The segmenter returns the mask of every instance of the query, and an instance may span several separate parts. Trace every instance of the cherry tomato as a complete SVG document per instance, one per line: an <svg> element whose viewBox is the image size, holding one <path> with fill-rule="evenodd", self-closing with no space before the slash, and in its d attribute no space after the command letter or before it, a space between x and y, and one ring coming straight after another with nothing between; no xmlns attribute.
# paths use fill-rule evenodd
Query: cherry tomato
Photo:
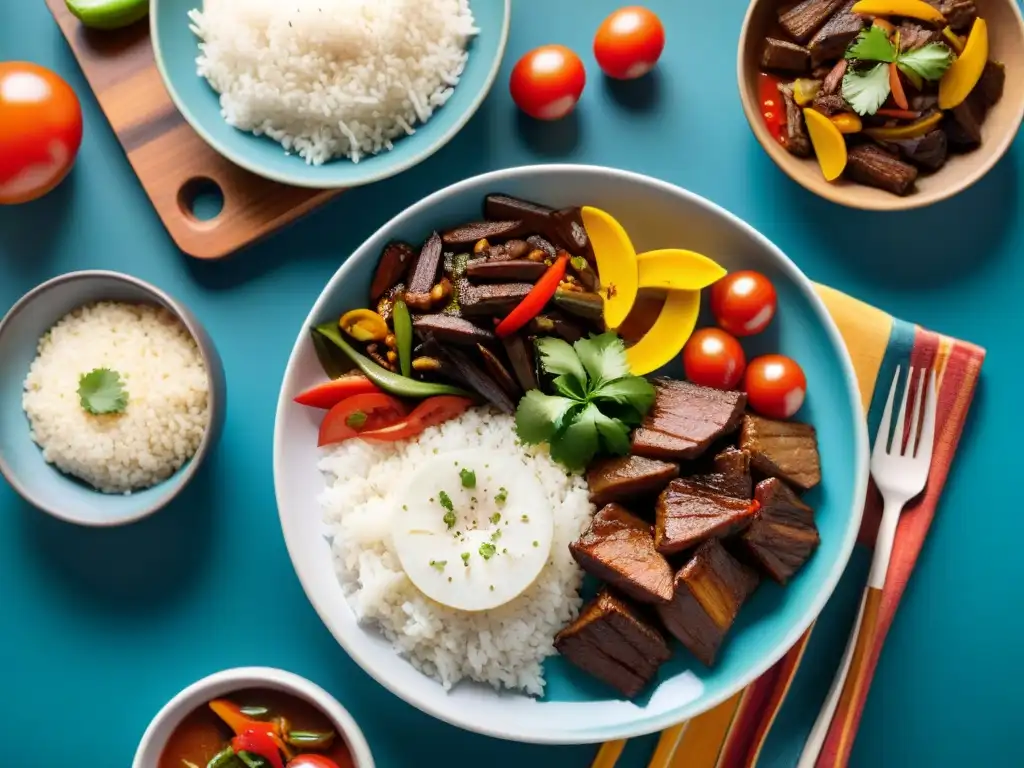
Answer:
<svg viewBox="0 0 1024 768"><path fill-rule="evenodd" d="M781 94L778 89L781 79L766 73L760 73L758 82L759 96L762 114L767 127L773 138L781 144L785 144L786 112Z"/></svg>
<svg viewBox="0 0 1024 768"><path fill-rule="evenodd" d="M429 427L438 425L458 416L473 404L470 399L456 396L435 396L422 401L406 418L383 428L360 434L361 439L380 442L392 442L417 436Z"/></svg>
<svg viewBox="0 0 1024 768"><path fill-rule="evenodd" d="M339 443L367 432L372 432L392 425L404 419L407 414L405 407L399 400L381 393L368 393L351 396L343 400L329 410L321 423L319 433L318 446Z"/></svg>
<svg viewBox="0 0 1024 768"><path fill-rule="evenodd" d="M687 379L695 384L725 390L734 389L742 378L746 367L746 360L744 352L740 344L734 336L720 329L714 328L706 328L697 331L692 335L683 350L683 364Z"/></svg>
<svg viewBox="0 0 1024 768"><path fill-rule="evenodd" d="M294 758L287 763L288 768L341 768L336 762L322 755L308 753L299 755Z"/></svg>
<svg viewBox="0 0 1024 768"><path fill-rule="evenodd" d="M40 66L25 62L0 62L0 204L16 204L36 199L50 191L67 175L75 160L82 138L82 116L79 101L70 86L56 74Z"/></svg>
<svg viewBox="0 0 1024 768"><path fill-rule="evenodd" d="M648 9L636 5L619 9L607 17L598 29L594 42L594 54L599 65L606 75L616 79L629 80L641 77L653 69L664 49L665 43L665 34L663 26L658 16Z"/></svg>
<svg viewBox="0 0 1024 768"><path fill-rule="evenodd" d="M586 79L585 69L581 60L574 52L562 45L546 45L528 52L517 62L511 74L510 89L513 100L521 110L532 117L542 120L555 120L565 117L573 110L583 91Z"/></svg>
<svg viewBox="0 0 1024 768"><path fill-rule="evenodd" d="M792 359L782 355L772 354L752 359L747 367L744 386L748 396L748 403L752 409L767 417L777 419L787 419L793 416L801 407L805 398L807 386L805 375L800 366Z"/></svg>
<svg viewBox="0 0 1024 768"><path fill-rule="evenodd" d="M764 275L753 271L740 271L726 275L711 287L711 309L719 325L727 331L738 337L748 336L759 333L767 327L775 315L777 304L777 296L773 285Z"/></svg>
<svg viewBox="0 0 1024 768"><path fill-rule="evenodd" d="M377 393L381 390L362 374L348 374L339 378L316 385L299 394L294 398L294 402L304 405L324 409L330 409L345 399L360 394Z"/></svg>

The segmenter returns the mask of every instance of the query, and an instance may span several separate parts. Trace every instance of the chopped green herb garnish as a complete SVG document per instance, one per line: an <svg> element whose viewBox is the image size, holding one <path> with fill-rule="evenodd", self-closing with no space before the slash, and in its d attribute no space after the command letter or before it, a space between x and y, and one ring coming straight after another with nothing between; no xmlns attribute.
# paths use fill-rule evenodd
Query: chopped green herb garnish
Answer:
<svg viewBox="0 0 1024 768"><path fill-rule="evenodd" d="M460 470L460 476L463 488L472 489L476 487L476 476L475 471L469 470L465 469Z"/></svg>
<svg viewBox="0 0 1024 768"><path fill-rule="evenodd" d="M533 547L539 547L539 542L535 540L535 541L532 542Z"/></svg>
<svg viewBox="0 0 1024 768"><path fill-rule="evenodd" d="M507 548L503 548L502 553L503 554L508 554L508 552Z"/></svg>
<svg viewBox="0 0 1024 768"><path fill-rule="evenodd" d="M408 511L408 506L405 504L403 504L402 507L403 511Z"/></svg>
<svg viewBox="0 0 1024 768"><path fill-rule="evenodd" d="M479 554L486 560L488 560L495 555L496 549L493 543L485 542L480 545Z"/></svg>
<svg viewBox="0 0 1024 768"><path fill-rule="evenodd" d="M453 580L451 576L449 576L447 580L450 584Z"/></svg>
<svg viewBox="0 0 1024 768"><path fill-rule="evenodd" d="M502 533L502 529L497 529L491 536L491 541L496 542L501 538Z"/></svg>
<svg viewBox="0 0 1024 768"><path fill-rule="evenodd" d="M508 495L508 490L504 487L500 487L498 493L495 497L495 502L499 504L503 504L506 502Z"/></svg>
<svg viewBox="0 0 1024 768"><path fill-rule="evenodd" d="M466 566L468 566L470 557L471 556L469 552L465 552L461 554L461 558Z"/></svg>
<svg viewBox="0 0 1024 768"><path fill-rule="evenodd" d="M529 522L529 516L526 514L522 514L521 519L521 521L525 523Z"/></svg>
<svg viewBox="0 0 1024 768"><path fill-rule="evenodd" d="M439 572L443 572L447 562L446 560L439 561L431 560L429 565Z"/></svg>
<svg viewBox="0 0 1024 768"><path fill-rule="evenodd" d="M78 394L82 408L91 414L98 415L124 412L128 403L128 396L121 378L117 372L106 368L101 368L82 375L79 379Z"/></svg>
<svg viewBox="0 0 1024 768"><path fill-rule="evenodd" d="M457 519L456 514L452 511L447 511L443 517L443 521L449 531L456 525Z"/></svg>
<svg viewBox="0 0 1024 768"><path fill-rule="evenodd" d="M489 588L490 591L494 591L494 585L490 585Z"/></svg>
<svg viewBox="0 0 1024 768"><path fill-rule="evenodd" d="M493 524L497 524L501 519L501 513L496 512L490 516L490 522Z"/></svg>
<svg viewBox="0 0 1024 768"><path fill-rule="evenodd" d="M365 424L367 420L367 414L361 411L354 411L347 416L345 420L346 425L353 429L361 429Z"/></svg>
<svg viewBox="0 0 1024 768"><path fill-rule="evenodd" d="M440 505L445 509L449 511L453 511L454 507L452 500L446 492L442 490L438 495Z"/></svg>

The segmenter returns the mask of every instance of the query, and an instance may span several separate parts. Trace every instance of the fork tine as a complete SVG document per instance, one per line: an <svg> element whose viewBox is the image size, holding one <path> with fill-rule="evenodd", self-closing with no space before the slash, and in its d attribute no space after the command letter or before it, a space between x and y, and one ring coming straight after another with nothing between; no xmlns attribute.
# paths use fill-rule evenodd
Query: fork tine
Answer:
<svg viewBox="0 0 1024 768"><path fill-rule="evenodd" d="M875 443L873 449L873 457L883 456L887 453L888 447L892 413L896 390L900 375L901 367L897 366L888 397L883 413L876 437Z"/></svg>
<svg viewBox="0 0 1024 768"><path fill-rule="evenodd" d="M915 457L920 458L930 463L933 450L935 430L937 417L937 378L934 368L930 375L920 442Z"/></svg>
<svg viewBox="0 0 1024 768"><path fill-rule="evenodd" d="M928 369L922 367L919 372L918 381L915 391L915 399L908 440L905 455L912 458L914 457L920 434L920 417L922 410L922 402L926 399L925 378ZM908 387L910 383L908 379Z"/></svg>
<svg viewBox="0 0 1024 768"><path fill-rule="evenodd" d="M909 394L913 383L914 373L914 367L908 368L908 374L895 429L890 450L890 454L898 456L903 455L903 442L905 431L906 412Z"/></svg>

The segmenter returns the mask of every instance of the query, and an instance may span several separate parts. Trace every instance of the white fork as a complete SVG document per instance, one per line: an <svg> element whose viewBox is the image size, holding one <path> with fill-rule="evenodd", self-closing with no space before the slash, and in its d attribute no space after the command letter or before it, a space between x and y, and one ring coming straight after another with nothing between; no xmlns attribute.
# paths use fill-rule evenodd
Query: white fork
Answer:
<svg viewBox="0 0 1024 768"><path fill-rule="evenodd" d="M874 644L882 594L901 511L905 505L926 487L932 457L936 419L936 377L933 369L928 379L927 397L923 397L926 369L920 369L915 406L906 447L903 446L908 398L914 378L914 368L910 369L890 449L889 445L892 413L900 372L896 369L871 457L871 474L885 502L864 597L839 669L799 760L797 768L815 768L839 702L851 700L866 684L869 652ZM847 731L837 753L844 754L851 735ZM922 401L925 401L923 423L921 419Z"/></svg>

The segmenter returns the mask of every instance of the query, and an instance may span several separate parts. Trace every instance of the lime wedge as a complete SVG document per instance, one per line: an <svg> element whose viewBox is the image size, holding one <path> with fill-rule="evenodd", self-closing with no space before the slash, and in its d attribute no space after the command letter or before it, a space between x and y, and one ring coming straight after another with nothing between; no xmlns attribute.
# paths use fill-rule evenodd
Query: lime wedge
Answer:
<svg viewBox="0 0 1024 768"><path fill-rule="evenodd" d="M117 29L132 24L148 15L149 7L149 0L65 0L68 10L80 20L86 27L105 30Z"/></svg>

